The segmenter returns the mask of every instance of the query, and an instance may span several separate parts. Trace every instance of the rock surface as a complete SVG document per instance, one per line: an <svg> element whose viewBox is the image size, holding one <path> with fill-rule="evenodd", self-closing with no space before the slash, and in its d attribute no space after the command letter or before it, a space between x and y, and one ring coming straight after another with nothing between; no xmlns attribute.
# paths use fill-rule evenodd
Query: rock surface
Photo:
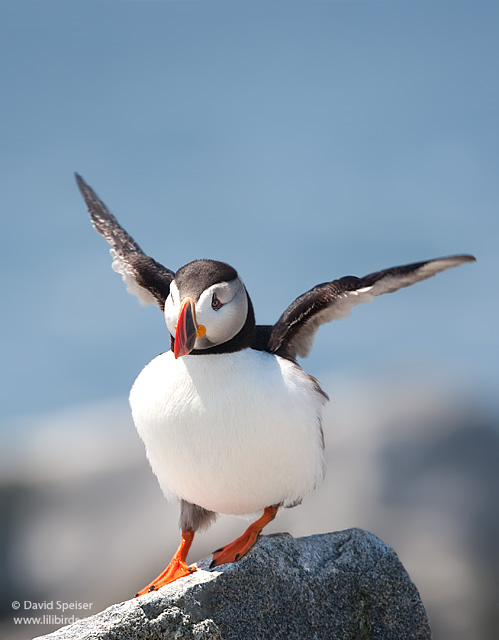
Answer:
<svg viewBox="0 0 499 640"><path fill-rule="evenodd" d="M295 539L288 534L261 537L253 549L237 563L225 565L211 572L207 571L210 559L199 561L197 572L156 592L112 606L101 613L42 637L52 640L241 640L313 639L344 640L395 640L408 639L421 640L431 638L427 615L418 593L394 551L373 535L358 528L344 531Z"/></svg>

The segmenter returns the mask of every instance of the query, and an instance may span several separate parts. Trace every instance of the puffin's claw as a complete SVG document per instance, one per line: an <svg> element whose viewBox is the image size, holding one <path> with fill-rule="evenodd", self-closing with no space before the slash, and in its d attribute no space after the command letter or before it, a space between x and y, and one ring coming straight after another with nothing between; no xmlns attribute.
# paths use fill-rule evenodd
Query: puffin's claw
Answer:
<svg viewBox="0 0 499 640"><path fill-rule="evenodd" d="M237 561L248 552L255 543L259 534L254 531L246 531L244 534L231 543L213 553L213 558L210 564L210 569L223 564Z"/></svg>
<svg viewBox="0 0 499 640"><path fill-rule="evenodd" d="M196 569L197 567L189 566L184 562L174 557L164 572L157 577L153 582L145 587L134 596L136 597L149 593L171 583L180 578L191 575Z"/></svg>
<svg viewBox="0 0 499 640"><path fill-rule="evenodd" d="M152 592L178 579L192 574L197 568L193 566L188 566L186 562L187 554L191 545L194 535L194 531L183 531L181 543L177 551L170 562L168 566L159 576L140 591L134 596L137 597Z"/></svg>
<svg viewBox="0 0 499 640"><path fill-rule="evenodd" d="M247 553L255 543L264 526L274 519L278 510L278 506L266 507L264 513L257 521L250 525L242 535L231 543L219 549L213 553L213 558L210 564L210 569L225 563L237 561Z"/></svg>

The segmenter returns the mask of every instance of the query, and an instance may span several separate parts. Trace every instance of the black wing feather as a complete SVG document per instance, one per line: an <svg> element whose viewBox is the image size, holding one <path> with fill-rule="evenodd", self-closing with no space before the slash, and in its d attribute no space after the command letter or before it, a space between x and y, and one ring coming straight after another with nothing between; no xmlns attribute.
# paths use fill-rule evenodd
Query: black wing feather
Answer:
<svg viewBox="0 0 499 640"><path fill-rule="evenodd" d="M293 359L299 356L306 357L310 351L315 333L321 324L348 316L352 307L356 304L373 301L375 296L392 292L430 277L443 270L476 260L472 255L455 255L386 269L369 274L361 278L354 276L347 276L331 282L318 285L297 298L284 312L273 327L268 340L268 351Z"/></svg>
<svg viewBox="0 0 499 640"><path fill-rule="evenodd" d="M94 228L104 237L111 247L110 251L113 258L113 269L122 275L129 291L139 297L139 301L143 304L154 303L163 310L166 299L169 293L170 284L175 274L152 258L146 255L135 241L118 222L114 215L110 212L94 191L83 179L80 175L74 174L80 191L88 207Z"/></svg>

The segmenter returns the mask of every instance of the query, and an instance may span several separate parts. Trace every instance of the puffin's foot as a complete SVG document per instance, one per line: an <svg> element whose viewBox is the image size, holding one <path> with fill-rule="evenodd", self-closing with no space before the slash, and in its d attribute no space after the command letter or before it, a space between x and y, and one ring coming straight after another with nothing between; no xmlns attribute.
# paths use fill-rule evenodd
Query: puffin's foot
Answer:
<svg viewBox="0 0 499 640"><path fill-rule="evenodd" d="M182 577L187 576L196 571L196 567L187 565L186 558L194 536L194 531L183 531L182 534L181 544L166 569L154 580L135 595L137 597L158 589Z"/></svg>
<svg viewBox="0 0 499 640"><path fill-rule="evenodd" d="M210 564L210 569L225 563L237 561L247 553L255 543L263 528L276 517L278 506L266 507L261 518L249 526L247 530L239 537L231 543L218 550L213 553L213 558Z"/></svg>
<svg viewBox="0 0 499 640"><path fill-rule="evenodd" d="M154 580L135 595L137 597L158 589L182 577L187 576L196 571L196 567L190 567L184 562L175 558L173 558L167 568Z"/></svg>

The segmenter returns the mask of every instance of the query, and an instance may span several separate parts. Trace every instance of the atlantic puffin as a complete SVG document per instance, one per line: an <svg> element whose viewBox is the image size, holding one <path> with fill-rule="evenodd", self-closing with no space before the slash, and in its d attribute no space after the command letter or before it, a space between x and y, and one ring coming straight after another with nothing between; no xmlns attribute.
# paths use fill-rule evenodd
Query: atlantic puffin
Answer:
<svg viewBox="0 0 499 640"><path fill-rule="evenodd" d="M94 228L109 242L113 269L121 274L129 291L137 295L143 304L155 303L164 314L170 337L170 350L157 356L141 372L131 388L130 401L133 420L146 449L148 460L167 499L180 501L181 544L166 569L136 595L146 594L197 570L187 564L187 555L196 531L209 527L218 514L246 515L263 513L238 539L214 552L211 567L238 560L253 546L264 527L275 517L279 508L296 506L324 480L324 441L320 414L328 398L316 379L304 372L295 359L309 355L315 334L322 324L348 316L353 305L372 301L378 295L390 293L430 277L443 270L476 260L472 255L454 255L381 270L359 278L351 275L315 286L291 303L274 325L257 325L250 296L236 270L223 262L205 259L192 261L174 272L146 255L84 180L76 173L77 185L88 207Z"/></svg>

